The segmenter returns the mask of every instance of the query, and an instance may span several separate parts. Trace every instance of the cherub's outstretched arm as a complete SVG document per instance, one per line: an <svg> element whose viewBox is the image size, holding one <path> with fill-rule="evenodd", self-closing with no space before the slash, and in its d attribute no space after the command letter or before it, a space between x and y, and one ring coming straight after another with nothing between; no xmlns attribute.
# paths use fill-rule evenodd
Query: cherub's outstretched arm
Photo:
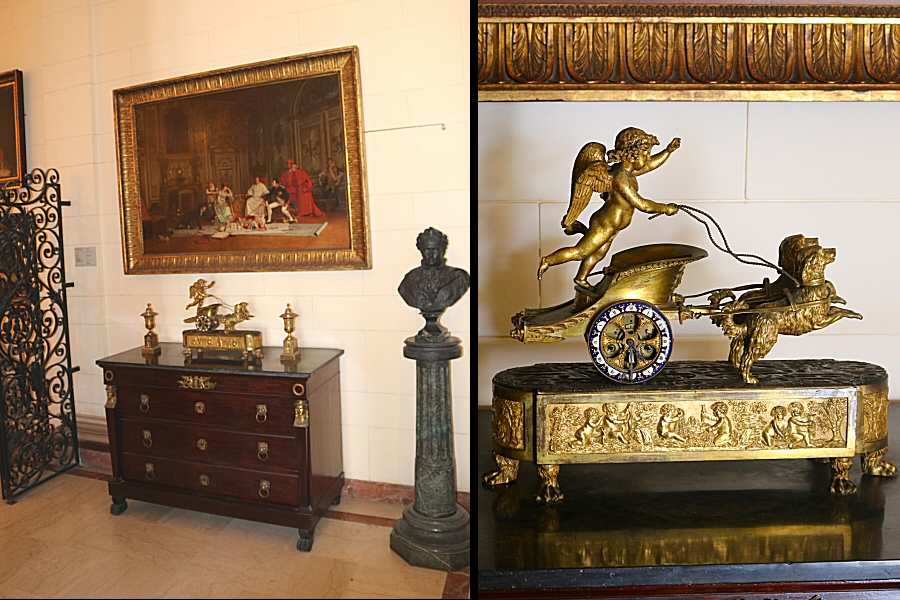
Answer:
<svg viewBox="0 0 900 600"><path fill-rule="evenodd" d="M619 191L627 200L633 206L642 212L654 214L659 213L670 215L674 215L678 209L674 204L662 204L642 197L629 186L620 186Z"/></svg>
<svg viewBox="0 0 900 600"><path fill-rule="evenodd" d="M665 150L663 150L655 155L650 156L645 167L639 170L635 170L634 173L637 176L642 175L656 169L657 168L666 162L666 161L673 152L680 147L680 138L674 138L670 143Z"/></svg>

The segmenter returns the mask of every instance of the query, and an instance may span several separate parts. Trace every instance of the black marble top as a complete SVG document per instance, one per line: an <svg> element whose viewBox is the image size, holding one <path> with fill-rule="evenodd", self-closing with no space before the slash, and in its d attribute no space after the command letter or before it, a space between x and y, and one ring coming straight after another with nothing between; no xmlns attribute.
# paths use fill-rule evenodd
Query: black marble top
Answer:
<svg viewBox="0 0 900 600"><path fill-rule="evenodd" d="M244 363L239 359L234 361L226 360L199 360L187 361L182 352L183 346L177 343L160 343L161 355L151 359L145 358L141 353L141 347L98 360L97 364L105 367L114 365L139 366L151 365L163 369L183 369L188 368L192 370L227 373L237 371L258 372L264 375L289 375L293 377L308 377L344 353L342 349L301 348L301 359L289 365L280 362L280 357L283 351L281 347L264 347L264 356L261 361Z"/></svg>
<svg viewBox="0 0 900 600"><path fill-rule="evenodd" d="M494 487L481 486L478 495L478 586L480 590L526 590L616 587L640 585L678 586L683 585L900 579L900 481L896 478L864 477L856 460L849 477L860 488L855 495L839 496L829 493L830 465L811 459L788 460L684 462L560 466L559 482L566 499L557 504L539 505L534 500L540 484L534 463L520 462L518 482ZM495 468L491 456L491 410L478 410L478 475ZM900 435L900 411L895 407L889 419L889 429ZM900 465L900 452L890 449L885 459Z"/></svg>
<svg viewBox="0 0 900 600"><path fill-rule="evenodd" d="M752 372L759 380L758 384L744 383L739 372L726 361L670 361L656 377L637 385L618 383L602 375L592 363L545 363L508 369L497 374L493 379L494 383L517 390L561 393L583 391L587 392L610 391L626 389L635 391L678 390L693 390L699 387L721 389L758 389L770 387L784 388L825 387L852 387L886 381L888 372L876 365L862 362L825 359L760 361L754 364Z"/></svg>

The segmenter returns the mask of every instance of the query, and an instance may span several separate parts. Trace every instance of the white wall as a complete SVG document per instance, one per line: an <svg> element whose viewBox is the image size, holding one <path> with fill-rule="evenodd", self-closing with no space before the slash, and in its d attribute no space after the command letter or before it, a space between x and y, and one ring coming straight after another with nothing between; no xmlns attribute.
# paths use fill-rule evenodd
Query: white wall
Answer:
<svg viewBox="0 0 900 600"><path fill-rule="evenodd" d="M67 275L76 285L69 295L73 359L83 370L75 376L76 413L102 417L105 398L96 359L140 345L144 331L140 314L149 301L160 314L158 331L163 341L179 342L188 287L199 275L123 275L113 111L113 89L167 78L348 45L359 46L365 135L374 269L370 271L207 275L223 298L249 301L267 345L279 345L284 335L280 315L288 301L300 314L297 335L302 346L343 348L342 373L345 474L350 478L412 485L415 447L415 363L402 357L403 340L422 326L417 312L405 305L395 291L404 273L420 263L414 237L428 225L449 234L448 263L469 269L469 101L468 2L401 0L302 0L229 0L0 0L0 71L19 69L24 73L28 166L59 169L64 197L73 203L64 213ZM460 490L469 491L469 362L466 356L453 362L455 428ZM443 322L470 348L468 295L447 313ZM87 245L98 246L98 268L74 268L73 248ZM445 123L447 127L404 128L429 123Z"/></svg>
<svg viewBox="0 0 900 600"><path fill-rule="evenodd" d="M900 327L895 300L900 296L900 271L894 254L900 215L900 162L896 148L900 133L900 103L677 103L480 103L478 109L479 329L478 402L491 404L490 379L498 370L538 362L590 360L582 338L554 344L523 344L508 337L511 316L526 307L550 306L570 299L577 262L550 268L540 285L535 276L540 257L572 242L558 226L567 206L572 164L578 151L587 141L599 141L611 148L618 130L636 125L660 138L662 148L674 137L682 137L682 145L662 168L640 178L640 194L653 200L694 205L712 214L721 224L734 251L759 254L776 262L779 241L794 232L820 237L821 244L838 249L836 262L828 267L827 276L851 308L863 314L865 320L843 320L825 329L797 338L783 336L769 356L773 358L827 357L875 362L900 377ZM637 213L631 226L616 238L611 253L641 244L663 242L692 244L709 250L710 257L687 267L679 292L685 294L777 278L772 270L745 266L711 247L703 227L683 214L647 221L648 215ZM675 325L674 359L724 359L729 351L726 337L706 319ZM583 214L585 219L600 203L593 203Z"/></svg>

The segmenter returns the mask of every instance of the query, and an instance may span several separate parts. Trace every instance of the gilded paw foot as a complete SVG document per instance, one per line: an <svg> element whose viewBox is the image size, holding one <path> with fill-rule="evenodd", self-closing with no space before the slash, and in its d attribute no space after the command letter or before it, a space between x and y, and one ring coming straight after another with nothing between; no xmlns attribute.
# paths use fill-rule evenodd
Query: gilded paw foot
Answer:
<svg viewBox="0 0 900 600"><path fill-rule="evenodd" d="M842 479L836 478L832 480L831 487L831 492L836 494L845 495L853 494L857 491L857 487L848 479Z"/></svg>
<svg viewBox="0 0 900 600"><path fill-rule="evenodd" d="M853 459L852 458L831 458L832 472L831 492L836 494L845 495L852 494L857 491L857 487L849 480L849 472Z"/></svg>
<svg viewBox="0 0 900 600"><path fill-rule="evenodd" d="M519 460L505 457L494 452L493 458L499 469L487 472L483 476L483 482L488 485L498 485L510 483L516 480L519 466Z"/></svg>
<svg viewBox="0 0 900 600"><path fill-rule="evenodd" d="M558 483L559 465L538 465L538 471L542 481L542 486L536 498L538 502L550 503L560 501L564 498Z"/></svg>
<svg viewBox="0 0 900 600"><path fill-rule="evenodd" d="M560 501L564 499L564 495L561 491L558 485L542 485L541 489L536 498L537 502L550 503Z"/></svg>
<svg viewBox="0 0 900 600"><path fill-rule="evenodd" d="M861 454L861 462L864 473L869 475L890 477L895 475L897 470L892 463L882 460L888 449L887 447L868 453Z"/></svg>

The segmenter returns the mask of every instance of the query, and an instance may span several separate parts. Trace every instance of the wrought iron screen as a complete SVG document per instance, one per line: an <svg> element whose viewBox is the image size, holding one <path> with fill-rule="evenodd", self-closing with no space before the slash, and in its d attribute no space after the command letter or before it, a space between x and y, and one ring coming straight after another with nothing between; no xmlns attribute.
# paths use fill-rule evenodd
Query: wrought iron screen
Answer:
<svg viewBox="0 0 900 600"><path fill-rule="evenodd" d="M72 285L65 280L61 206L69 204L61 200L59 176L56 170L35 169L25 177L21 188L0 187L0 393L0 417L0 474L2 478L2 496L11 505L17 495L78 464L78 450L73 391L71 360L67 312L66 289Z"/></svg>

